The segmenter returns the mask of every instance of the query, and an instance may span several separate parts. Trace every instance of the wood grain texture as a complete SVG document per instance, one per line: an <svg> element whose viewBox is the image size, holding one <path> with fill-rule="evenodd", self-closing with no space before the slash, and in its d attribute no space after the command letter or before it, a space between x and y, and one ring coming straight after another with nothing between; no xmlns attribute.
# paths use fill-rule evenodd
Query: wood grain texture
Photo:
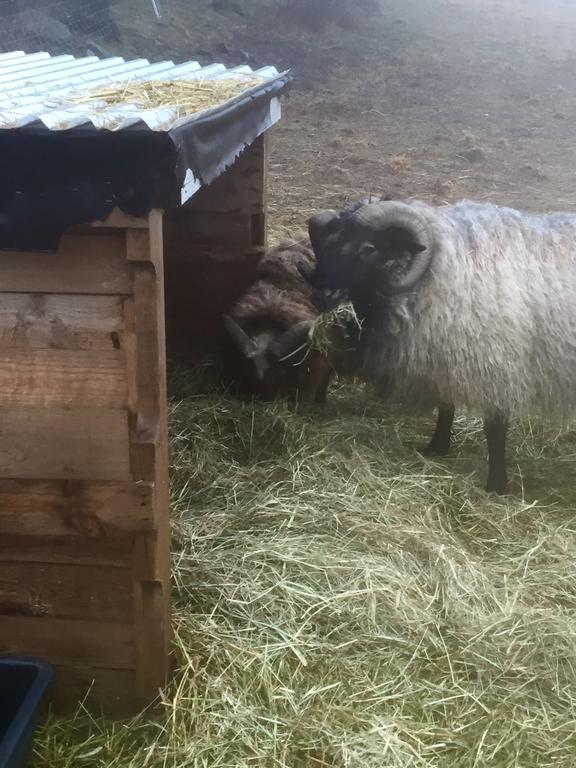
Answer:
<svg viewBox="0 0 576 768"><path fill-rule="evenodd" d="M3 561L0 552L0 616L17 616L65 618L122 623L129 621L133 613L133 586L130 568L110 568L103 566Z"/></svg>
<svg viewBox="0 0 576 768"><path fill-rule="evenodd" d="M131 279L125 256L125 234L93 233L81 235L66 235L62 238L59 251L55 254L0 251L0 273L2 277L1 292L73 294L120 294L125 295L131 293Z"/></svg>
<svg viewBox="0 0 576 768"><path fill-rule="evenodd" d="M247 213L260 213L264 211L265 203L266 136L261 136L249 147L244 151L229 170L210 184L198 191L183 208L184 210L207 211L211 212L224 211L243 211Z"/></svg>
<svg viewBox="0 0 576 768"><path fill-rule="evenodd" d="M2 479L0 483L0 535L60 536L83 537L118 537L129 533L149 531L153 529L152 504L153 485L145 483L99 483L73 480L55 481Z"/></svg>
<svg viewBox="0 0 576 768"><path fill-rule="evenodd" d="M136 535L133 561L135 597L135 639L137 659L136 689L143 700L154 698L167 679L169 668L171 635L170 614L170 545L166 384L162 218L156 213L151 219L149 238L150 265L139 264L134 277L134 322L136 345L135 363L136 415L131 433L132 445L132 469L136 477L151 477L154 482L154 533Z"/></svg>
<svg viewBox="0 0 576 768"><path fill-rule="evenodd" d="M115 480L130 479L127 413L120 410L114 411L80 408L72 410L56 409L2 407L0 411L0 478L19 478Z"/></svg>
<svg viewBox="0 0 576 768"><path fill-rule="evenodd" d="M225 354L229 338L222 323L222 314L227 312L255 279L257 266L266 249L267 239L266 215L267 205L267 139L263 136L244 152L227 172L192 197L186 205L175 211L167 211L164 218L164 239L166 255L167 342L170 359L192 363L204 354Z"/></svg>
<svg viewBox="0 0 576 768"><path fill-rule="evenodd" d="M76 710L78 702L96 715L103 713L108 717L125 717L135 714L143 703L137 697L135 691L135 672L131 670L112 669L84 666L56 665L54 669L55 677L50 693L50 709L57 714L68 714Z"/></svg>
<svg viewBox="0 0 576 768"><path fill-rule="evenodd" d="M159 314L163 308L162 256L161 243L159 256L153 252L149 232L129 232L127 238L127 258L133 262L133 282L134 288L133 301L126 309L126 320L129 339L127 343L129 350L127 360L128 370L127 374L129 389L128 399L130 410L130 460L132 473L136 480L154 481L161 398L160 390L161 380L166 376L160 349L164 344L162 319Z"/></svg>
<svg viewBox="0 0 576 768"><path fill-rule="evenodd" d="M180 209L172 214L167 222L167 226L171 241L180 243L181 247L189 250L192 258L196 246L232 247L237 249L248 248L252 245L252 216L257 215L248 213L243 211L219 212L196 211L187 209Z"/></svg>
<svg viewBox="0 0 576 768"><path fill-rule="evenodd" d="M120 348L124 325L123 316L123 296L97 296L62 294L22 293L0 293L0 348L19 349L67 349L90 350L95 349L112 350Z"/></svg>
<svg viewBox="0 0 576 768"><path fill-rule="evenodd" d="M96 350L4 349L0 346L0 407L24 407L29 406L66 407L125 408L127 400L127 386L124 353L119 350Z"/></svg>
<svg viewBox="0 0 576 768"><path fill-rule="evenodd" d="M102 566L109 568L126 568L132 561L134 544L132 535L121 538L75 538L68 536L53 536L49 535L37 536L3 534L0 538L0 561L5 562L50 563Z"/></svg>
<svg viewBox="0 0 576 768"><path fill-rule="evenodd" d="M137 217L131 216L123 212L119 209L114 209L104 220L93 222L90 227L94 228L133 229L144 229L148 228L148 217Z"/></svg>
<svg viewBox="0 0 576 768"><path fill-rule="evenodd" d="M45 659L54 664L96 666L114 669L135 669L135 653L133 641L133 626L128 623L116 623L45 617L0 616L0 653L8 653L37 656Z"/></svg>

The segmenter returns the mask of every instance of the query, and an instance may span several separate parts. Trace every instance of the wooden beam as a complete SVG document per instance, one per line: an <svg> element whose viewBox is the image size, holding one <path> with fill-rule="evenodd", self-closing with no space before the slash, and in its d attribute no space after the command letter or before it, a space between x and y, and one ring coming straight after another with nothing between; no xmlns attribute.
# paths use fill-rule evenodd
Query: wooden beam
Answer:
<svg viewBox="0 0 576 768"><path fill-rule="evenodd" d="M6 653L36 656L46 659L52 664L93 666L114 669L135 669L135 653L133 641L134 627L129 623L118 623L42 617L0 616L0 653Z"/></svg>
<svg viewBox="0 0 576 768"><path fill-rule="evenodd" d="M2 479L0 483L0 536L7 535L90 537L117 537L133 533L153 530L152 504L152 486L148 483L102 483L74 480L55 481Z"/></svg>
<svg viewBox="0 0 576 768"><path fill-rule="evenodd" d="M51 617L122 623L130 620L133 612L133 589L131 571L127 568L110 568L103 566L3 561L0 554L0 616Z"/></svg>
<svg viewBox="0 0 576 768"><path fill-rule="evenodd" d="M0 300L0 348L21 349L46 349L111 350L121 348L124 327L123 316L123 296L26 293L2 293Z"/></svg>
<svg viewBox="0 0 576 768"><path fill-rule="evenodd" d="M148 217L135 217L127 214L118 209L114 209L104 220L92 222L91 227L96 228L103 228L134 229L147 229L149 225L148 222Z"/></svg>
<svg viewBox="0 0 576 768"><path fill-rule="evenodd" d="M124 353L119 350L107 350L3 349L0 345L0 407L14 408L30 406L96 408L114 409L127 407L127 386Z"/></svg>
<svg viewBox="0 0 576 768"><path fill-rule="evenodd" d="M107 717L127 717L134 714L143 704L136 698L135 687L135 670L112 669L68 664L64 666L58 665L54 666L55 678L51 688L49 704L51 711L57 714L69 714L76 710L78 702L96 714L101 714L103 707Z"/></svg>
<svg viewBox="0 0 576 768"><path fill-rule="evenodd" d="M132 560L134 545L133 536L108 538L100 537L80 537L44 535L17 535L3 534L0 538L0 559L5 562L53 563L104 566L108 568L125 568Z"/></svg>
<svg viewBox="0 0 576 768"><path fill-rule="evenodd" d="M65 235L61 241L59 251L55 254L31 252L0 252L1 291L22 293L87 294L91 295L106 294L131 294L131 278L125 256L125 234L97 234L90 235Z"/></svg>
<svg viewBox="0 0 576 768"><path fill-rule="evenodd" d="M0 409L0 478L119 480L130 479L128 427L127 413L120 410L111 411L80 408L75 409L19 408L5 407Z"/></svg>

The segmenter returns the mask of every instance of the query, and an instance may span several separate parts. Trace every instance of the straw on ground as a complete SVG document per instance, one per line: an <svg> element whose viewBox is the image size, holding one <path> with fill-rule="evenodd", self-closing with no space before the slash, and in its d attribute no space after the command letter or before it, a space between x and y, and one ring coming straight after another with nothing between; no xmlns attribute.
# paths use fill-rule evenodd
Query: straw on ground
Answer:
<svg viewBox="0 0 576 768"><path fill-rule="evenodd" d="M146 714L128 723L108 724L80 713L73 719L50 719L38 739L36 766L114 768L384 768L573 767L576 750L576 524L573 506L575 439L573 432L519 426L512 435L511 448L519 460L513 497L495 501L479 490L475 473L483 471L484 450L480 423L459 418L454 458L436 464L415 453L433 423L391 411L350 386L338 389L326 408L314 407L295 412L287 405L241 405L221 393L200 394L196 383L179 378L171 412L174 516L173 534L177 673L158 714ZM559 492L538 502L540 486L550 488L552 476Z"/></svg>

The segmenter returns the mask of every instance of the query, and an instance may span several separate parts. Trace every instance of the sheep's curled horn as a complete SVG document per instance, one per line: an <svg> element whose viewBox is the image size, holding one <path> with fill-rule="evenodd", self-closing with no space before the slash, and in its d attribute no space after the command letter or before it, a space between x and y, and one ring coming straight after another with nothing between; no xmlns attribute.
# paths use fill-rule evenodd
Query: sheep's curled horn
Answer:
<svg viewBox="0 0 576 768"><path fill-rule="evenodd" d="M403 275L391 277L389 287L398 291L410 290L422 277L429 267L432 259L432 252L433 238L428 224L424 217L406 203L385 201L366 204L351 215L350 221L358 231L371 235L381 235L391 228L405 230L416 247L417 252L413 259L409 268Z"/></svg>
<svg viewBox="0 0 576 768"><path fill-rule="evenodd" d="M318 251L321 245L322 241L330 227L334 226L342 221L342 216L334 210L330 209L314 215L309 219L308 224L309 237L314 250ZM390 200L393 198L389 195L379 197L371 194L354 204L352 210L356 210L371 204Z"/></svg>
<svg viewBox="0 0 576 768"><path fill-rule="evenodd" d="M305 343L313 324L313 320L306 320L297 323L282 334L278 339L274 341L270 348L272 353L279 359L285 358L291 353L296 351Z"/></svg>
<svg viewBox="0 0 576 768"><path fill-rule="evenodd" d="M308 226L309 238L314 251L317 252L321 247L327 229L333 224L340 221L339 214L334 210L327 210L313 216L309 219Z"/></svg>
<svg viewBox="0 0 576 768"><path fill-rule="evenodd" d="M313 324L313 320L305 320L295 324L286 331L270 345L270 351L276 358L280 359L288 357L290 353L294 352L301 348L305 343ZM224 324L233 339L244 355L250 359L258 353L258 348L253 340L235 320L224 313L223 318Z"/></svg>

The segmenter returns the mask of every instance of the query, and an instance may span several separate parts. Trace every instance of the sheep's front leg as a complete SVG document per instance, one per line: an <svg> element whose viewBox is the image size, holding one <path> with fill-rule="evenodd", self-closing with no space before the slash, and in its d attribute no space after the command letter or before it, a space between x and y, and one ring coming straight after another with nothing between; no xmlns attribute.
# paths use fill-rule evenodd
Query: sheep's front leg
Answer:
<svg viewBox="0 0 576 768"><path fill-rule="evenodd" d="M501 414L497 414L489 418L484 418L484 432L486 437L488 449L488 476L486 490L501 495L505 494L507 490L506 447L506 441L508 425L508 420Z"/></svg>
<svg viewBox="0 0 576 768"><path fill-rule="evenodd" d="M300 399L304 401L312 401L322 404L326 402L327 391L333 372L332 366L324 355L314 350L310 355L303 381L300 386Z"/></svg>
<svg viewBox="0 0 576 768"><path fill-rule="evenodd" d="M329 386L332 375L332 369L328 368L324 373L323 379L319 385L315 398L315 402L321 404L326 403L328 386Z"/></svg>
<svg viewBox="0 0 576 768"><path fill-rule="evenodd" d="M440 404L438 408L438 416L435 431L429 444L420 452L426 456L443 456L449 453L451 441L452 428L455 412L455 408L453 404Z"/></svg>

